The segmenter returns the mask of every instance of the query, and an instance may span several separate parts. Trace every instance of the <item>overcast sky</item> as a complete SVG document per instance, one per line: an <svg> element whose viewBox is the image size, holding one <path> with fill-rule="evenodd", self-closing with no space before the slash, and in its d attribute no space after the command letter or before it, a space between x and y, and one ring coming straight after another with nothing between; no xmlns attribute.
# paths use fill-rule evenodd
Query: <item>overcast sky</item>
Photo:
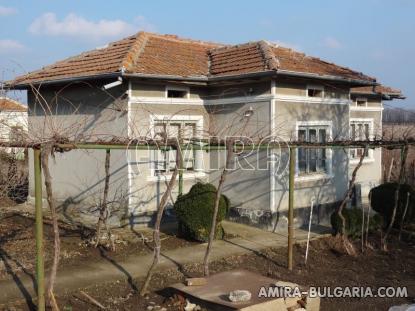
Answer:
<svg viewBox="0 0 415 311"><path fill-rule="evenodd" d="M0 0L0 72L3 79L9 79L19 74L42 67L55 61L104 44L142 30L173 34L190 38L228 43L240 43L262 39L275 42L376 77L383 84L401 89L408 98L404 101L394 101L388 104L415 109L415 0L358 0L268 1L221 0L197 1L133 1L73 0L69 1L43 0L12 1Z"/></svg>

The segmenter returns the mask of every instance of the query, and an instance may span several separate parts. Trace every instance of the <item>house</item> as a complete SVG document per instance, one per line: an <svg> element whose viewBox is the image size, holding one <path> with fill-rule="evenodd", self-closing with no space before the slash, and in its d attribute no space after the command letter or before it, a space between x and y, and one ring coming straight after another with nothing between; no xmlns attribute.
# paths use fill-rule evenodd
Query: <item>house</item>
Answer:
<svg viewBox="0 0 415 311"><path fill-rule="evenodd" d="M23 139L26 134L27 130L27 107L24 105L10 98L4 97L0 97L0 141L18 141ZM3 148L3 151L9 153L13 152L16 153L18 157L24 157L23 149L19 148Z"/></svg>
<svg viewBox="0 0 415 311"><path fill-rule="evenodd" d="M372 138L381 126L382 100L400 97L400 91L373 91L381 86L373 77L266 41L229 45L180 38L176 36L140 32L135 35L51 65L19 77L8 83L10 89L28 89L29 127L32 134L83 141L106 141L124 137L130 138L155 137L165 130L171 136L191 137L228 136L245 136L257 140L272 136L281 143L297 140L319 142L354 137L363 132ZM224 191L232 203L231 219L272 229L285 228L288 197L287 149L283 149L244 151L234 159L235 169L228 176ZM130 151L111 151L111 181L110 194L115 224L148 224L152 219L174 161L174 152L136 150ZM347 151L336 149L307 150L299 148L297 152L295 189L296 225L301 226L306 220L311 201L317 207L315 222L323 221L331 211L335 203L342 199L348 186L349 171L361 150ZM55 196L61 200L64 213L81 212L99 205L102 195L105 153L100 150L75 150L57 155L52 168ZM196 150L185 154L184 189L185 193L197 181L217 183L225 152ZM370 150L362 182L377 184L380 180L380 155ZM33 194L33 182L29 191ZM175 188L173 198L178 194Z"/></svg>

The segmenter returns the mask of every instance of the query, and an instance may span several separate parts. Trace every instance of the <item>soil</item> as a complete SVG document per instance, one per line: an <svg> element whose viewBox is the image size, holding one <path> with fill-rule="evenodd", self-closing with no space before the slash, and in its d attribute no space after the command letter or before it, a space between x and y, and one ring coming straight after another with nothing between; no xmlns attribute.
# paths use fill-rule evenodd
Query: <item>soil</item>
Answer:
<svg viewBox="0 0 415 311"><path fill-rule="evenodd" d="M86 228L78 228L60 222L61 257L59 267L77 267L82 262L86 262L91 261L96 262L100 260L106 261L111 260L119 261L131 255L137 255L152 254L153 251L151 246L152 236L149 230L143 232L129 229L129 228L112 230L112 234L116 237L115 242L116 252L109 251L110 245L104 245L96 248L90 244L91 238L94 234L93 230ZM32 215L13 212L4 214L0 216L0 280L10 278L12 272L18 276L22 273L29 274L34 273L35 265L34 266L35 250L34 243L35 239L34 234L35 221ZM45 266L50 266L53 258L53 230L51 221L46 220L44 228ZM174 235L168 234L161 234L161 237L164 249L171 249L189 246L196 244L195 242L191 242L178 238Z"/></svg>
<svg viewBox="0 0 415 311"><path fill-rule="evenodd" d="M237 256L231 256L211 263L210 269L212 273L234 269L246 269L275 279L293 282L307 286L369 286L373 288L384 286L407 286L408 298L322 298L321 310L387 310L390 306L395 305L415 303L415 244L391 240L388 252L380 251L380 236L372 235L370 242L371 247L366 249L364 253L360 253L360 241L353 242L358 254L354 257L344 253L336 238L327 238L311 241L307 266L304 262L305 245L294 245L294 259L296 264L291 272L286 269L286 248L266 249L261 252ZM155 274L150 285L150 294L142 299L133 288L135 286L139 288L144 280L136 279L132 283L121 281L98 284L70 293L60 295L56 297L61 310L100 310L80 292L82 290L110 310L151 310L161 310L182 310L185 303L182 297L170 297L165 288L172 284L183 281L185 277L202 276L202 266L198 264L190 264L179 268L160 272ZM33 246L33 219L13 214L0 220L0 255L9 262L19 262L18 268L22 266L31 271L34 253ZM85 245L81 232L62 229L62 250L64 255L61 262L62 266L80 266L87 260L95 260L101 256L100 250ZM136 237L137 241L132 240L126 245L117 243L117 251L113 253L105 251L106 255L118 259L131 255L151 252L151 250ZM166 234L162 249L165 249L187 246L194 244ZM28 310L26 303L22 301L9 306L4 306L4 310ZM46 226L45 234L49 250L50 250L52 229Z"/></svg>

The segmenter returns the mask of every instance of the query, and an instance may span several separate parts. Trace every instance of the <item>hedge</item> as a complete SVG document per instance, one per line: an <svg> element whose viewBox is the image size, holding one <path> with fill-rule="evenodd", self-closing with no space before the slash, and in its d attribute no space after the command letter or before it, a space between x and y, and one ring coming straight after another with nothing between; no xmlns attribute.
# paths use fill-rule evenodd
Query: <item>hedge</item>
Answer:
<svg viewBox="0 0 415 311"><path fill-rule="evenodd" d="M386 227L390 222L394 206L395 194L398 184L396 183L386 183L371 189L371 198L372 208L377 212L384 218L384 223ZM394 226L398 226L400 223L407 199L407 193L410 193L410 199L405 219L405 224L413 224L415 221L415 191L410 185L406 184L402 184L400 189L399 198L398 208L396 213L395 222Z"/></svg>
<svg viewBox="0 0 415 311"><path fill-rule="evenodd" d="M360 236L362 231L362 209L355 207L351 208L347 208L343 209L342 214L346 220L346 235L352 238L356 238ZM372 232L377 230L381 228L382 224L382 217L377 213L373 215L370 215L369 222L369 231ZM341 228L342 222L336 211L331 214L331 223L333 230L333 234L338 234L341 232ZM365 222L365 232L367 226ZM364 216L367 217L367 215Z"/></svg>
<svg viewBox="0 0 415 311"><path fill-rule="evenodd" d="M180 236L189 239L204 242L208 241L213 214L216 191L217 191L214 185L207 183L199 183L193 185L187 194L179 196L174 205L174 209L178 220L178 232ZM230 204L229 199L225 196L221 194L217 219L217 225L215 238L223 238L224 233L221 222L225 217L229 209Z"/></svg>

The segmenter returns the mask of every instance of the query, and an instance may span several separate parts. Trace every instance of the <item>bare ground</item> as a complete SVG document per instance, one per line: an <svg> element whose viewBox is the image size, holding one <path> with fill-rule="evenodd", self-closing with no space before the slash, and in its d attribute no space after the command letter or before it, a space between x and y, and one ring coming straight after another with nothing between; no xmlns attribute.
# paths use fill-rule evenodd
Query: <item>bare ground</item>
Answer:
<svg viewBox="0 0 415 311"><path fill-rule="evenodd" d="M415 302L415 244L393 241L388 253L381 251L379 247L380 236L374 235L370 238L373 249L368 249L362 254L352 257L345 254L334 238L328 238L317 240L311 242L308 265L304 266L305 245L296 245L294 257L297 264L291 273L286 268L286 248L268 249L261 252L237 256L231 256L211 263L211 273L234 269L247 269L276 279L289 281L308 286L369 286L375 288L382 286L407 286L409 298L369 298L365 299L351 298L322 299L321 310L386 310L392 305ZM201 276L202 268L200 264L193 264L157 273L150 284L151 293L146 298L141 298L129 282L119 281L102 284L96 284L83 290L110 310L147 310L147 307L157 305L168 310L183 310L183 300L169 297L164 289L174 283L183 281L186 276ZM0 256L3 261L8 263L3 271L2 278L9 278L10 268L17 273L33 273L34 252L33 219L19 215L12 214L0 220ZM61 268L82 266L85 262L99 260L103 255L118 260L133 254L137 255L151 253L150 248L137 237L117 245L117 253L112 253L102 248L96 249L85 244L85 233L79 231L62 228L62 255ZM78 291L56 296L62 310L99 310ZM165 235L162 244L163 250L193 245L193 242L188 242L173 236ZM28 310L29 308L23 300L0 308L4 310ZM46 245L46 253L51 254L52 230L47 225L45 229ZM134 283L138 289L143 280L137 279ZM360 251L360 241L355 241L355 248ZM50 255L46 257L47 264L51 259Z"/></svg>

